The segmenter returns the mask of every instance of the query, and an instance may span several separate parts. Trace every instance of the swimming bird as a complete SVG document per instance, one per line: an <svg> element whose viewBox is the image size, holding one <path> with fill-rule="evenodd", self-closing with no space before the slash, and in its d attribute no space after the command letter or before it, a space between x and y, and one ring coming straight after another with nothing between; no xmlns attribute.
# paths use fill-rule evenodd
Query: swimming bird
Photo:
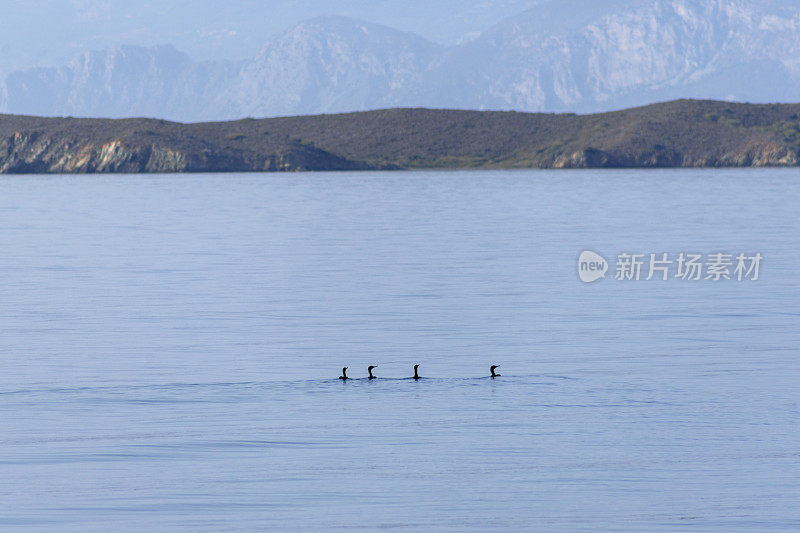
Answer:
<svg viewBox="0 0 800 533"><path fill-rule="evenodd" d="M368 366L369 379L371 380L376 378L377 377L372 374L372 369L376 368L376 366Z"/></svg>
<svg viewBox="0 0 800 533"><path fill-rule="evenodd" d="M499 367L499 365L492 365L490 368L492 378L498 377L502 376L500 374L496 374L495 371L495 369Z"/></svg>
<svg viewBox="0 0 800 533"><path fill-rule="evenodd" d="M340 380L346 380L351 379L347 377L346 374L347 367L343 367L342 370L342 376L339 377Z"/></svg>
<svg viewBox="0 0 800 533"><path fill-rule="evenodd" d="M413 379L417 380L421 378L420 377L418 374L418 370L419 364L415 364L414 367L414 374Z"/></svg>

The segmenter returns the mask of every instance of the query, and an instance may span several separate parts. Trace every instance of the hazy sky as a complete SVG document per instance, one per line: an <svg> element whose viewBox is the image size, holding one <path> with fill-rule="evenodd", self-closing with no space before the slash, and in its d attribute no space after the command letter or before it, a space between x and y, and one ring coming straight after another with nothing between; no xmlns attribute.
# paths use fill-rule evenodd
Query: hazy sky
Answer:
<svg viewBox="0 0 800 533"><path fill-rule="evenodd" d="M217 58L244 58L255 54L271 36L304 19L325 15L340 15L363 19L414 32L439 43L453 43L470 37L504 18L541 3L546 0L236 0L229 2L214 0L35 0L31 2L4 2L0 24L0 74L19 68L56 65L66 62L79 52L88 49L100 49L117 44L172 44L196 59Z"/></svg>

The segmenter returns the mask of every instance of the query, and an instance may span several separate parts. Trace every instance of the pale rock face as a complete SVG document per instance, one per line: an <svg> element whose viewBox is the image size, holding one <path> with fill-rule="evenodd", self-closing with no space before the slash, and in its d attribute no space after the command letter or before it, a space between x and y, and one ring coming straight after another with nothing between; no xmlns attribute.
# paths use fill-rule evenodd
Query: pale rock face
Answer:
<svg viewBox="0 0 800 533"><path fill-rule="evenodd" d="M409 101L422 82L423 75L439 47L417 36L377 25L335 17L304 22L270 42L257 58L243 65L232 99L235 106L242 110L244 115L312 113L371 109L396 105L402 101Z"/></svg>
<svg viewBox="0 0 800 533"><path fill-rule="evenodd" d="M191 65L190 59L170 46L160 46L148 49L134 46L122 46L106 51L90 51L82 53L67 66L56 69L35 69L13 73L7 77L4 106L8 112L51 115L89 115L128 116L132 114L151 115L170 111L166 103L174 99L172 93L176 81Z"/></svg>
<svg viewBox="0 0 800 533"><path fill-rule="evenodd" d="M186 121L350 111L400 106L590 112L620 108L681 97L725 99L760 102L800 100L800 0L559 0L530 10L498 24L470 42L450 47L438 46L419 37L383 26L337 17L315 19L301 23L269 42L255 59L238 62L195 62L169 46L147 48L128 46L102 52L85 52L66 67L12 72L2 88L0 107L4 112L49 115L103 116L155 116Z"/></svg>
<svg viewBox="0 0 800 533"><path fill-rule="evenodd" d="M796 80L798 63L798 18L800 3L757 2L753 0L635 0L630 2L587 3L576 1L535 9L495 27L469 45L470 52L462 53L460 71L473 78L469 84L484 89L463 95L464 100L479 101L474 107L555 111L594 111L642 104L661 99L685 97L728 98L732 96L742 99L761 101L800 99L800 91L788 90L787 84ZM466 58L477 51L486 58L483 69L470 67ZM579 16L569 16L570 9Z"/></svg>

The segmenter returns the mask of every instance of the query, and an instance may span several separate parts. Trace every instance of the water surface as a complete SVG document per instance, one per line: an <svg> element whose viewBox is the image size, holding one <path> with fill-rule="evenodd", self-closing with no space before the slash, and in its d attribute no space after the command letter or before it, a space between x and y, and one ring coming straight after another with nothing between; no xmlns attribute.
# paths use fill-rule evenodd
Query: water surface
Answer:
<svg viewBox="0 0 800 533"><path fill-rule="evenodd" d="M86 531L396 528L430 530L798 530L800 526L800 397L797 209L800 191L796 170L676 170L672 171L438 172L118 176L19 176L0 179L0 476L0 525L10 529ZM591 285L579 283L575 259L586 248L612 259L620 252L760 252L765 259L757 282L616 282L610 277ZM381 379L339 381L340 367L361 378L372 363ZM492 363L501 365L502 379L486 379ZM406 380L416 362L426 380Z"/></svg>

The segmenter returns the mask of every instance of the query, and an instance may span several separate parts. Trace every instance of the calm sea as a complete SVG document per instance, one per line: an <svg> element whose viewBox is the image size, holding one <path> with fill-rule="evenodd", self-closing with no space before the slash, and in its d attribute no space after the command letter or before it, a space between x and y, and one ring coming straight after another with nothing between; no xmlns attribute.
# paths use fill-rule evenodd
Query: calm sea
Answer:
<svg viewBox="0 0 800 533"><path fill-rule="evenodd" d="M0 527L52 531L408 529L422 531L509 530L754 531L800 529L800 179L794 170L754 170L437 172L114 176L25 176L0 178ZM614 264L621 253L759 253L764 256L757 281L614 280ZM578 280L577 257L584 249L598 252L612 264L606 278L587 285ZM372 363L381 379L339 381L341 366L360 379ZM501 379L487 379L490 364L500 364ZM407 380L417 362L424 380Z"/></svg>

